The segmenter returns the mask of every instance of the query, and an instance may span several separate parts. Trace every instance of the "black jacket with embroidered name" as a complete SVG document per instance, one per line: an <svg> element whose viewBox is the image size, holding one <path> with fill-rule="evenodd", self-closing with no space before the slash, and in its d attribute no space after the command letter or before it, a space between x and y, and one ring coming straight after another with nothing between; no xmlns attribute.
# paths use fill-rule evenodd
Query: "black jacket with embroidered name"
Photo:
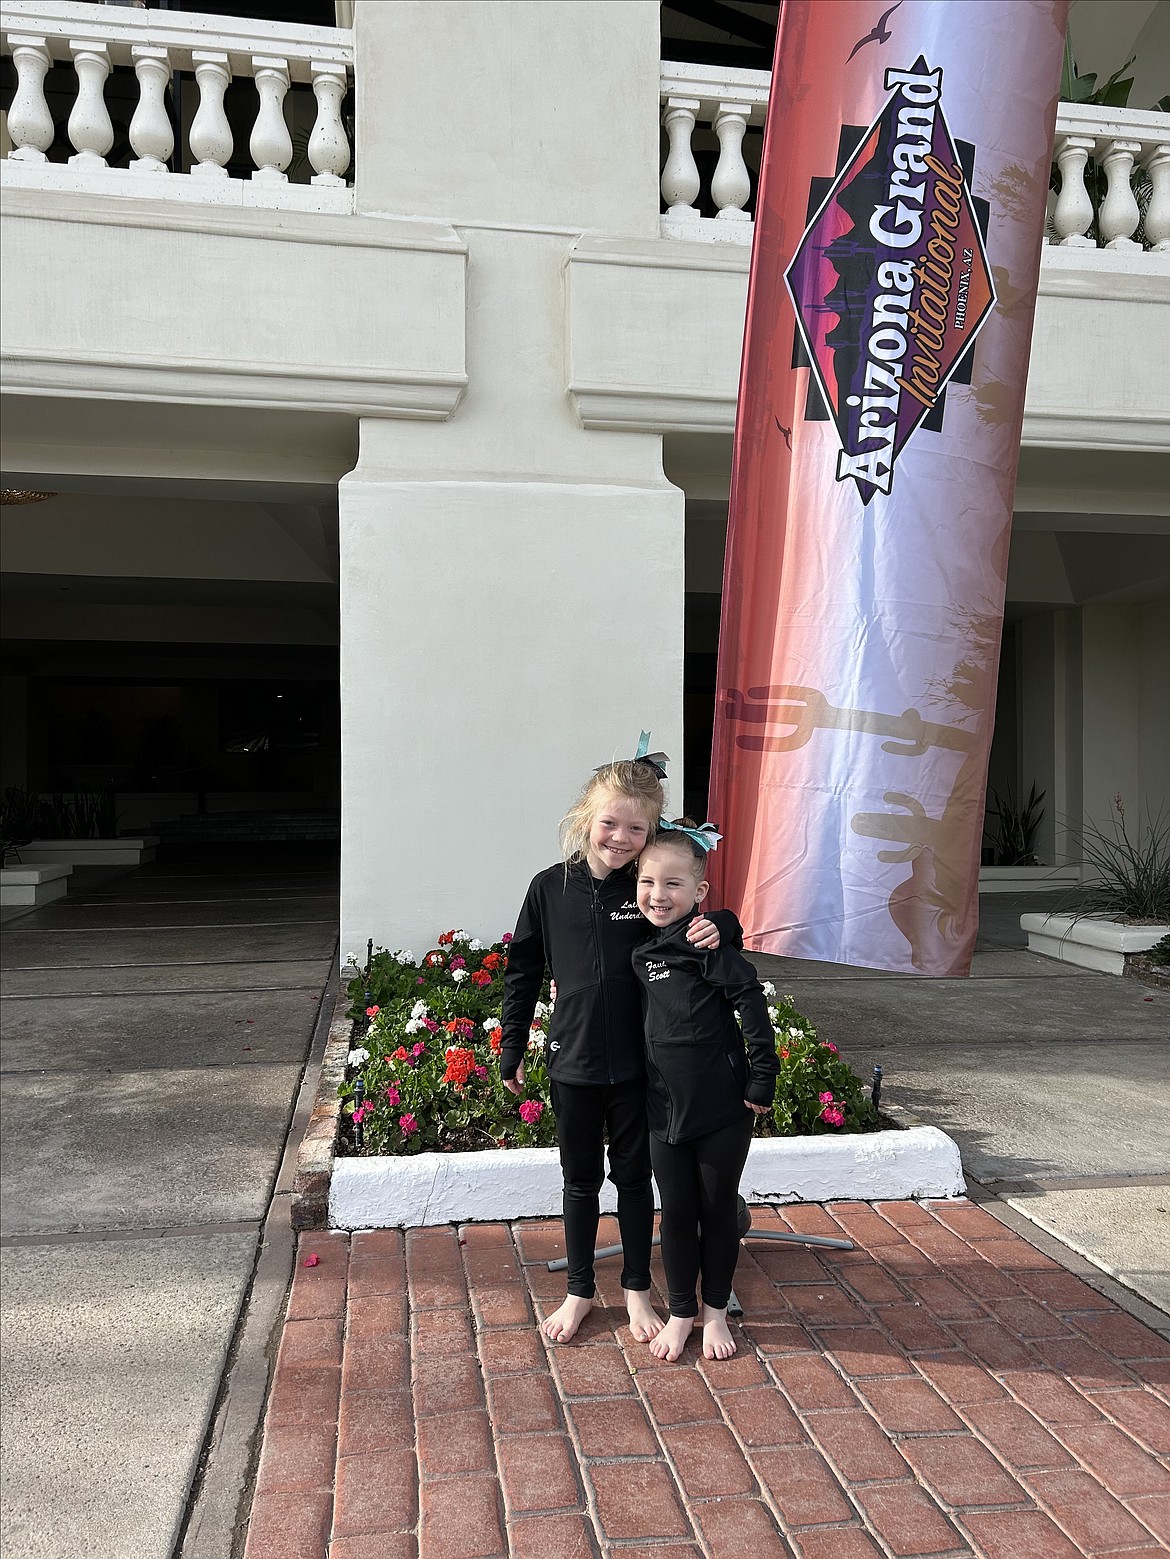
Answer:
<svg viewBox="0 0 1170 1559"><path fill-rule="evenodd" d="M634 953L633 962L643 995L647 1060L647 1096L651 1134L673 1144L714 1132L745 1116L745 1099L760 1105L771 1104L779 1068L766 998L753 965L732 945L705 952L686 942L686 930L693 915L660 930Z"/></svg>
<svg viewBox="0 0 1170 1559"><path fill-rule="evenodd" d="M635 871L631 866L596 880L584 860L567 868L560 863L537 874L529 887L508 952L502 1019L501 1077L511 1079L524 1056L546 965L557 985L557 997L548 1042L548 1075L566 1084L601 1085L639 1080L644 1074L641 999L631 960L634 949L654 931L637 908ZM712 914L723 942L743 942L737 917L727 910Z"/></svg>

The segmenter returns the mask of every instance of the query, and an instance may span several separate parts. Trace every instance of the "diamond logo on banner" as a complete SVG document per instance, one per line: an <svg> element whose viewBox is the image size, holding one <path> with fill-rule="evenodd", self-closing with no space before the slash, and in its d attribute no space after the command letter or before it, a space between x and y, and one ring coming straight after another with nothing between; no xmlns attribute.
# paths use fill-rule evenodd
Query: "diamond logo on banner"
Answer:
<svg viewBox="0 0 1170 1559"><path fill-rule="evenodd" d="M785 275L800 337L828 416L834 421L841 444L835 479L855 482L863 504L892 490L897 459L920 426L940 428L945 387L969 365L974 342L996 301L977 209L971 193L972 148L953 139L942 108L943 74L920 56L909 70L887 69L884 82L889 98L819 202Z"/></svg>

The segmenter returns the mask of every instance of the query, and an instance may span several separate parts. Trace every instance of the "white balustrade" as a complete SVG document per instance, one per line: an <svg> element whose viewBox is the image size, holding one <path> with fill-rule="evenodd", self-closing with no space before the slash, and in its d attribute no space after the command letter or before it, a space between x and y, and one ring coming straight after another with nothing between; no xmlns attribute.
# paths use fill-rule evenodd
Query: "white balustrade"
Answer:
<svg viewBox="0 0 1170 1559"><path fill-rule="evenodd" d="M693 203L700 191L700 177L691 146L691 139L700 105L698 100L668 96L663 115L663 123L667 131L670 149L661 176L661 193L667 205L667 214L673 217L697 217L699 213Z"/></svg>
<svg viewBox="0 0 1170 1559"><path fill-rule="evenodd" d="M129 129L129 139L137 159L129 165L139 172L165 172L173 151L174 138L165 100L165 95L171 72L166 50L137 45L131 51L140 87L140 95Z"/></svg>
<svg viewBox="0 0 1170 1559"><path fill-rule="evenodd" d="M114 143L114 130L104 98L104 86L111 67L108 53L104 43L89 41L69 41L78 83L77 95L68 120L68 134L76 155L69 159L70 166L89 167L105 167L107 153Z"/></svg>
<svg viewBox="0 0 1170 1559"><path fill-rule="evenodd" d="M1147 241L1156 252L1170 251L1170 136L1167 141L1157 146L1152 155L1147 158L1145 166L1151 181L1151 191L1144 224Z"/></svg>
<svg viewBox="0 0 1170 1559"><path fill-rule="evenodd" d="M306 201L288 185L294 150L285 101L292 85L312 87L316 112L307 147L313 185L326 186L314 199L323 209L342 210L328 186L344 190L352 156L341 109L353 78L353 43L350 29L301 26L257 19L84 3L80 0L5 0L0 29L3 51L12 56L17 84L7 119L12 148L6 161L25 168L20 180L52 182L59 170L31 171L45 163L56 133L45 90L45 76L55 63L73 66L77 87L69 109L67 130L74 152L69 167L110 179L111 187L130 192L125 173L164 175L175 165L176 147L170 100L177 74L194 75L198 102L178 164L200 181L211 180L203 194L184 177L146 180L142 192L167 193L198 199L250 198L255 203ZM138 93L128 128L131 157L121 159L119 172L107 164L116 136L105 98L106 78L115 66L133 69ZM247 134L255 197L230 196L224 182L243 133ZM228 85L242 77L254 78L257 98L249 120L234 135L229 115L239 114L234 94L224 106Z"/></svg>
<svg viewBox="0 0 1170 1559"><path fill-rule="evenodd" d="M751 191L750 176L743 155L742 145L751 111L750 104L720 103L714 127L720 146L719 160L711 182L711 192L719 219L750 221L750 214L745 210Z"/></svg>
<svg viewBox="0 0 1170 1559"><path fill-rule="evenodd" d="M1104 249L1170 251L1170 114L1061 103L1058 109L1054 155L1059 189L1048 200L1048 220L1055 245ZM660 105L668 143L661 170L662 230L669 237L746 240L750 235L751 175L743 147L748 128L763 126L770 86L770 72L664 62L660 71ZM705 192L700 169L715 163ZM703 208L716 214L704 219Z"/></svg>
<svg viewBox="0 0 1170 1559"><path fill-rule="evenodd" d="M224 105L224 96L232 77L227 54L213 51L192 51L192 61L199 92L199 104L189 132L189 148L195 161L191 171L193 175L221 179L228 178L226 165L232 154L234 140Z"/></svg>
<svg viewBox="0 0 1170 1559"><path fill-rule="evenodd" d="M751 214L747 208L753 186L742 146L749 125L763 126L771 72L724 69L691 64L663 63L661 81L662 122L668 138L668 150L662 170L660 188L665 208L664 231L674 237L750 239ZM715 221L704 220L698 203L703 186L695 149L696 132L703 142L704 163L717 156L706 194L715 211Z"/></svg>
<svg viewBox="0 0 1170 1559"><path fill-rule="evenodd" d="M14 149L9 155L14 161L45 162L46 153L54 138L54 126L45 100L43 82L52 61L44 38L14 34L8 38L18 82L8 113L8 130Z"/></svg>
<svg viewBox="0 0 1170 1559"><path fill-rule="evenodd" d="M257 170L251 177L261 181L282 183L287 181L286 169L292 159L292 142L284 116L283 104L289 87L287 61L277 58L253 57L251 62L259 100L259 110L249 141L249 148Z"/></svg>
<svg viewBox="0 0 1170 1559"><path fill-rule="evenodd" d="M345 71L321 61L313 61L311 65L313 88L317 103L316 121L308 143L307 152L314 174L311 183L319 185L342 185L350 159L350 147L341 116L341 107L347 84Z"/></svg>

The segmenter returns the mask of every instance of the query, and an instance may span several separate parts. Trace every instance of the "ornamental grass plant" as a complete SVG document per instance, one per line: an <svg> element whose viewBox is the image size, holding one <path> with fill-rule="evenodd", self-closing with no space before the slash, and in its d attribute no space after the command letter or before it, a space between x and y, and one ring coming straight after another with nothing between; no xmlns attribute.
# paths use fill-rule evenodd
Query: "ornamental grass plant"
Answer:
<svg viewBox="0 0 1170 1559"><path fill-rule="evenodd" d="M537 1005L525 1061L525 1098L519 1099L504 1088L498 1073L504 974L510 935L489 946L462 930L451 930L420 960L410 951L370 950L363 970L352 953L348 964L355 972L346 987L355 1029L343 1095L343 1150L363 1155L411 1155L426 1151L454 1152L509 1147L547 1147L555 1144L555 1124L549 1096L545 1045L555 1005L547 981ZM879 1114L835 1045L819 1040L814 1026L768 983L764 984L781 1067L772 1112L756 1122L758 1136L853 1133L881 1129Z"/></svg>
<svg viewBox="0 0 1170 1559"><path fill-rule="evenodd" d="M1077 892L1073 913L1079 918L1088 915L1112 915L1130 923L1170 924L1170 819L1162 808L1155 814L1147 810L1144 826L1139 817L1134 837L1130 839L1122 795L1117 793L1112 804L1114 813L1105 827L1090 823L1082 830L1082 860L1095 877Z"/></svg>

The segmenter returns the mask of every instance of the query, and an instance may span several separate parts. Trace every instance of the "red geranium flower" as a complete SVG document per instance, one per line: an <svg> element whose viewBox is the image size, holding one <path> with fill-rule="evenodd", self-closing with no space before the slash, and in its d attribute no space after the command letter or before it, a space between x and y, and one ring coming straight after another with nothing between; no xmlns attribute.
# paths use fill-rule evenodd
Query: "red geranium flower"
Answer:
<svg viewBox="0 0 1170 1559"><path fill-rule="evenodd" d="M492 974L483 968L472 973L470 977L472 984L481 987L492 984Z"/></svg>

